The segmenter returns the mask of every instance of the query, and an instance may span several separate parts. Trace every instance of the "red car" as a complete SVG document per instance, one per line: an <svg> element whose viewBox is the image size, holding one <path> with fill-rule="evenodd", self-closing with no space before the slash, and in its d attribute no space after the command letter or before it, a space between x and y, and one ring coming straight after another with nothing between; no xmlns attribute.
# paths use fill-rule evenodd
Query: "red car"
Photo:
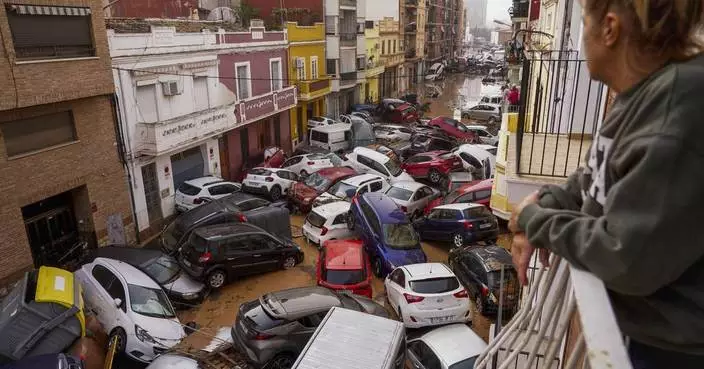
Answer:
<svg viewBox="0 0 704 369"><path fill-rule="evenodd" d="M302 212L306 213L310 211L314 200L321 194L326 191L334 184L344 179L357 174L355 170L348 167L331 167L318 170L310 175L302 182L295 183L290 191L289 198L293 206L298 208Z"/></svg>
<svg viewBox="0 0 704 369"><path fill-rule="evenodd" d="M460 141L468 143L477 143L478 138L475 132L470 130L464 123L448 117L436 117L427 124L432 127L436 127L444 132L448 135L455 138Z"/></svg>
<svg viewBox="0 0 704 369"><path fill-rule="evenodd" d="M447 151L430 151L423 153L414 155L407 159L401 166L406 172L415 178L426 178L435 184L439 183L443 177L447 176L450 172L463 169L462 160Z"/></svg>
<svg viewBox="0 0 704 369"><path fill-rule="evenodd" d="M372 298L372 277L371 266L369 258L364 250L364 246L362 240L331 240L325 242L319 254L316 276L318 285L335 290L343 290L350 291L355 294Z"/></svg>
<svg viewBox="0 0 704 369"><path fill-rule="evenodd" d="M477 203L489 207L493 183L494 179L486 179L484 180L478 180L463 186L448 194L443 198L434 200L427 205L424 212L427 216L431 210L437 206L458 203Z"/></svg>

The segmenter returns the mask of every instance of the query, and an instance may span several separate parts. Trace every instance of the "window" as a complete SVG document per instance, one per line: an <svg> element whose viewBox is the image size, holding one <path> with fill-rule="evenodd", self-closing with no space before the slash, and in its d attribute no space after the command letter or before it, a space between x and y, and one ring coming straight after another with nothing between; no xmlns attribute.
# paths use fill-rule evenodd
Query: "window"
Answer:
<svg viewBox="0 0 704 369"><path fill-rule="evenodd" d="M224 242L225 249L224 251L226 256L236 255L248 252L248 242L250 241L248 237L237 237L239 238L234 238Z"/></svg>
<svg viewBox="0 0 704 369"><path fill-rule="evenodd" d="M282 164L283 169L284 168L300 163L303 158L303 156L296 156L298 157L294 157L287 160Z"/></svg>
<svg viewBox="0 0 704 369"><path fill-rule="evenodd" d="M121 301L120 308L124 311L126 311L125 290L121 282L116 278L115 278L110 286L107 291L110 296L114 299L120 299Z"/></svg>
<svg viewBox="0 0 704 369"><path fill-rule="evenodd" d="M382 41L381 43L382 45L382 49L381 54L386 54L386 42Z"/></svg>
<svg viewBox="0 0 704 369"><path fill-rule="evenodd" d="M207 81L207 77L199 76L193 77L195 108L196 111L200 111L205 110L209 108L209 98ZM140 87L148 87L146 86L138 86L138 93ZM151 87L155 87L155 85L151 85ZM156 115L156 110L153 114ZM140 105L140 110L142 107Z"/></svg>
<svg viewBox="0 0 704 369"><path fill-rule="evenodd" d="M311 56L311 79L316 80L318 79L320 74L319 75L318 57L316 56Z"/></svg>
<svg viewBox="0 0 704 369"><path fill-rule="evenodd" d="M0 123L0 131L4 139L7 155L9 158L15 156L40 150L75 141L77 140L73 117L70 111L61 112L13 121Z"/></svg>
<svg viewBox="0 0 704 369"><path fill-rule="evenodd" d="M357 57L357 70L364 70L365 68L366 61L366 57L363 55Z"/></svg>
<svg viewBox="0 0 704 369"><path fill-rule="evenodd" d="M397 269L391 274L390 278L393 282L402 287L405 287L405 275L402 269Z"/></svg>
<svg viewBox="0 0 704 369"><path fill-rule="evenodd" d="M374 22L372 21L365 21L365 28L368 29L373 29L374 27Z"/></svg>
<svg viewBox="0 0 704 369"><path fill-rule="evenodd" d="M240 189L236 186L231 184L224 184L222 185L217 185L209 188L208 190L210 194L214 196L217 195L224 195L232 193L237 191Z"/></svg>
<svg viewBox="0 0 704 369"><path fill-rule="evenodd" d="M247 201L238 205L238 207L242 212L247 211L264 207L269 205L270 204L267 200L261 199L253 199L248 201Z"/></svg>
<svg viewBox="0 0 704 369"><path fill-rule="evenodd" d="M490 198L491 194L491 190L480 190L475 192L475 201L480 200L482 200Z"/></svg>
<svg viewBox="0 0 704 369"><path fill-rule="evenodd" d="M396 53L397 49L397 40L393 40L393 53Z"/></svg>
<svg viewBox="0 0 704 369"><path fill-rule="evenodd" d="M328 75L336 75L337 73L336 59L326 59L326 71Z"/></svg>
<svg viewBox="0 0 704 369"><path fill-rule="evenodd" d="M346 218L345 214L339 214L341 215L337 215L333 221L332 225L346 224Z"/></svg>
<svg viewBox="0 0 704 369"><path fill-rule="evenodd" d="M108 269L101 265L97 265L92 269L92 274L96 281L107 291L110 286L115 278L114 274L108 270Z"/></svg>
<svg viewBox="0 0 704 369"><path fill-rule="evenodd" d="M245 63L235 63L236 73L236 79L238 98L241 100L250 98L252 94L252 90L250 74L250 66L249 61Z"/></svg>
<svg viewBox="0 0 704 369"><path fill-rule="evenodd" d="M148 85L137 86L136 90L137 106L138 121L148 123L153 123L158 121L158 115L156 93L156 84L146 84Z"/></svg>
<svg viewBox="0 0 704 369"><path fill-rule="evenodd" d="M19 60L32 60L64 58L90 57L95 56L95 49L93 43L90 8L21 5L8 5L7 17L11 32L16 55Z"/></svg>
<svg viewBox="0 0 704 369"><path fill-rule="evenodd" d="M258 252L270 250L274 247L275 243L272 239L266 236L262 235L249 235L247 242L250 251L254 252Z"/></svg>
<svg viewBox="0 0 704 369"><path fill-rule="evenodd" d="M270 59L270 65L271 87L271 91L276 91L282 89L282 85L283 83L282 78L282 74L281 57L276 59Z"/></svg>

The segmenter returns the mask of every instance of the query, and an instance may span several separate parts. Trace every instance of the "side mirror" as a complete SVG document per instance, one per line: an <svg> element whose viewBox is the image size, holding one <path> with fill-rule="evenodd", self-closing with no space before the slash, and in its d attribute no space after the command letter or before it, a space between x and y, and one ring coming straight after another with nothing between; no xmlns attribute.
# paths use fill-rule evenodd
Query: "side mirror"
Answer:
<svg viewBox="0 0 704 369"><path fill-rule="evenodd" d="M114 303L117 308L121 308L123 302L120 298L116 298L112 301L114 301Z"/></svg>

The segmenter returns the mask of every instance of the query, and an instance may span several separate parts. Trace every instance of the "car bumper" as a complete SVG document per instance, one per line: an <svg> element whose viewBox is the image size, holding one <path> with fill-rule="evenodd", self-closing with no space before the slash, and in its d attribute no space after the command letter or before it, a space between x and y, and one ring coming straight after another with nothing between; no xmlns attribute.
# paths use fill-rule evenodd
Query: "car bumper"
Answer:
<svg viewBox="0 0 704 369"><path fill-rule="evenodd" d="M303 235L306 240L310 242L321 246L328 239L324 236L321 236L319 232L314 228L308 225L309 224L305 224L302 228Z"/></svg>
<svg viewBox="0 0 704 369"><path fill-rule="evenodd" d="M174 339L173 343L164 345L160 344L154 344L140 341L134 334L129 334L127 337L127 341L125 347L125 353L131 358L144 363L148 363L154 360L159 355L167 351L178 343Z"/></svg>
<svg viewBox="0 0 704 369"><path fill-rule="evenodd" d="M471 314L469 308L469 299L465 299L463 303L455 307L441 310L421 310L413 307L412 304L402 308L403 320L404 325L408 328L417 328L429 326L442 325L454 323L466 323L471 322Z"/></svg>
<svg viewBox="0 0 704 369"><path fill-rule="evenodd" d="M231 327L231 334L235 348L235 349L241 353L245 355L245 359L248 363L260 365L264 363L254 350L250 349L242 340L238 334L237 335L236 327Z"/></svg>
<svg viewBox="0 0 704 369"><path fill-rule="evenodd" d="M174 292L171 292L168 296L172 303L180 307L188 307L201 304L205 299L207 295L207 289L204 289L196 293L188 294L182 294Z"/></svg>
<svg viewBox="0 0 704 369"><path fill-rule="evenodd" d="M496 229L492 229L481 231L477 231L467 232L463 235L465 242L476 242L486 240L490 240L498 238L499 232L498 228L494 228Z"/></svg>
<svg viewBox="0 0 704 369"><path fill-rule="evenodd" d="M266 185L262 184L260 185L255 183L254 185L255 186L242 184L241 190L244 192L252 193L257 194L267 194L269 193L269 189Z"/></svg>
<svg viewBox="0 0 704 369"><path fill-rule="evenodd" d="M190 276L197 280L202 281L205 279L205 268L203 267L194 266L190 265L190 266L186 264L183 260L179 259L179 265L183 271L184 271Z"/></svg>

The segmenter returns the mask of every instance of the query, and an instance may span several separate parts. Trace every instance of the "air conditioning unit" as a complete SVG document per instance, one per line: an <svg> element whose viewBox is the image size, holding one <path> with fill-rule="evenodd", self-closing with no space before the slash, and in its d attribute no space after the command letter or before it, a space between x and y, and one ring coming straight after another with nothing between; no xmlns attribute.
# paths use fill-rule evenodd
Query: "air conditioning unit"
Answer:
<svg viewBox="0 0 704 369"><path fill-rule="evenodd" d="M180 82L181 81L168 81L166 82L162 82L162 90L164 95L167 96L171 96L178 95L182 93L182 86Z"/></svg>

